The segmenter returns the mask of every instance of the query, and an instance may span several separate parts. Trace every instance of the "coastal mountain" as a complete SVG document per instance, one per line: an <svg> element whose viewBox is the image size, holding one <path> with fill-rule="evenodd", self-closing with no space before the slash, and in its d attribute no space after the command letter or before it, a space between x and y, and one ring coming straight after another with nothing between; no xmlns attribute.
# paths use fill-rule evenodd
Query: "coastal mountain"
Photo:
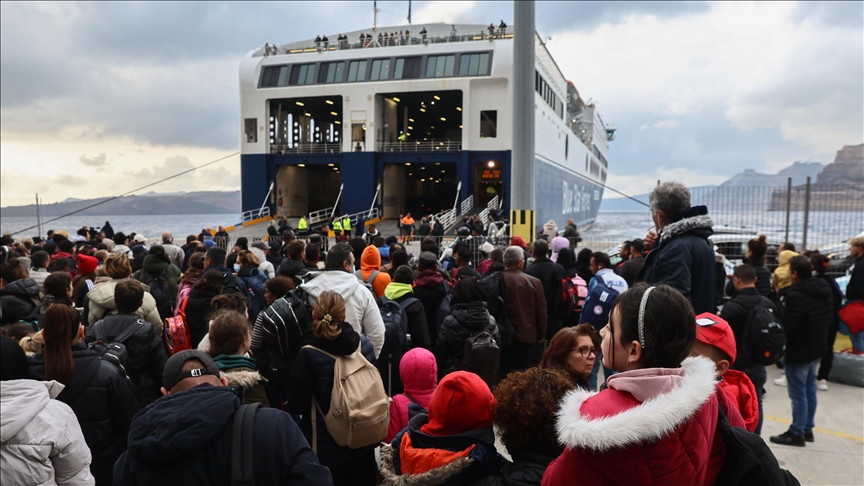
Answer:
<svg viewBox="0 0 864 486"><path fill-rule="evenodd" d="M132 195L114 199L108 198L80 199L70 198L58 203L41 205L40 209L42 216L59 216L91 206L80 213L84 215L139 215L162 214L209 214L240 213L241 201L240 191L221 192L211 191L163 194L151 192L141 195ZM36 207L32 204L23 206L11 206L0 209L0 214L5 217L32 216L36 214Z"/></svg>
<svg viewBox="0 0 864 486"><path fill-rule="evenodd" d="M792 178L792 185L805 184L808 176L815 182L815 178L822 172L825 167L822 163L796 161L791 165L781 170L776 174L766 174L757 172L754 170L748 169L741 173L737 174L720 184L719 187L754 187L759 186L763 187L770 186L775 187L786 186L788 178Z"/></svg>

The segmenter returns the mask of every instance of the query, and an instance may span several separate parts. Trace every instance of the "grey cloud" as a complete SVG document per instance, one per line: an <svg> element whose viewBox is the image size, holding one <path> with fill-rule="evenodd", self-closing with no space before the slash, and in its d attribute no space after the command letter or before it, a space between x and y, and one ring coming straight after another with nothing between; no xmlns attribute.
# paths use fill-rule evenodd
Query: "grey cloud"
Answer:
<svg viewBox="0 0 864 486"><path fill-rule="evenodd" d="M79 160L85 165L95 167L104 166L107 162L107 157L105 153L101 153L93 157L89 157L83 154L79 156Z"/></svg>
<svg viewBox="0 0 864 486"><path fill-rule="evenodd" d="M860 27L864 16L864 3L858 2L805 2L796 3L796 10L793 18L800 22L811 21L828 26L835 27L841 25L851 27Z"/></svg>
<svg viewBox="0 0 864 486"><path fill-rule="evenodd" d="M59 174L52 178L52 182L57 185L63 186L82 187L88 184L88 180L84 178L75 176L68 174Z"/></svg>

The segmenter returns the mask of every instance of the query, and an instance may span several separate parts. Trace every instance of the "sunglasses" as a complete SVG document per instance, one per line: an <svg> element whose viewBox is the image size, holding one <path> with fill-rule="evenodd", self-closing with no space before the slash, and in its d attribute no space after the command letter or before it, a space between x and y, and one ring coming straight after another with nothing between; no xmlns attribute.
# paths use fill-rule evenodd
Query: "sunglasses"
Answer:
<svg viewBox="0 0 864 486"><path fill-rule="evenodd" d="M593 354L596 356L596 354L597 348L593 346L581 346L577 348L574 350L578 351L583 358L587 358Z"/></svg>

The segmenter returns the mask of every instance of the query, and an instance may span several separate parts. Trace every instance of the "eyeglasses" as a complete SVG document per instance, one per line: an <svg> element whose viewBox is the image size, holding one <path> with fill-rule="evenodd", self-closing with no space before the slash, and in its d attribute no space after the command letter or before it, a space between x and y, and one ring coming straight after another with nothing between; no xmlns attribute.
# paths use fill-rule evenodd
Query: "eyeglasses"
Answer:
<svg viewBox="0 0 864 486"><path fill-rule="evenodd" d="M577 348L576 347L575 351L578 351L583 358L587 358L592 354L596 355L597 348L593 346L581 346Z"/></svg>

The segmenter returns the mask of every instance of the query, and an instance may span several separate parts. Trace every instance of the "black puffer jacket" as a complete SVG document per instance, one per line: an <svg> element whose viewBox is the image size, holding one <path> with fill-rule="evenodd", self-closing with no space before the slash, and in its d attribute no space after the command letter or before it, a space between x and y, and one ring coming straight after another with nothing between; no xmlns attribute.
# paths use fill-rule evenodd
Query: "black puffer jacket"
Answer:
<svg viewBox="0 0 864 486"><path fill-rule="evenodd" d="M92 456L91 471L98 484L111 484L114 462L125 449L130 424L139 407L128 380L114 364L99 357L98 353L82 344L76 344L72 348L75 364L70 382L57 399L67 404L75 413ZM44 355L40 353L30 358L30 369L34 379L45 380Z"/></svg>
<svg viewBox="0 0 864 486"><path fill-rule="evenodd" d="M31 321L38 320L39 314L40 286L31 278L23 278L13 282L0 291L0 309L2 309L2 315L0 315L0 323L4 326L14 323L20 320Z"/></svg>
<svg viewBox="0 0 864 486"><path fill-rule="evenodd" d="M213 297L217 296L217 293L193 288L189 293L185 311L191 339L191 344L193 348L197 348L198 344L209 331L209 325L210 303Z"/></svg>
<svg viewBox="0 0 864 486"><path fill-rule="evenodd" d="M652 285L667 284L678 290L691 302L697 315L704 312L715 312L715 260L712 246L707 238L713 233L711 219L705 214L697 213L708 210L691 208L697 215L681 219L664 227L659 235L659 245L648 254L638 280L644 281Z"/></svg>
<svg viewBox="0 0 864 486"><path fill-rule="evenodd" d="M536 453L523 452L512 455L513 463L507 462L502 468L500 476L488 476L476 484L479 486L490 486L494 485L513 486L537 486L541 484L543 475L549 464L556 457L551 457Z"/></svg>
<svg viewBox="0 0 864 486"><path fill-rule="evenodd" d="M787 334L787 343L785 360L789 363L808 363L824 355L827 344L827 335L833 316L833 300L831 288L825 281L819 278L810 277L790 286L788 295L785 301L785 310L781 321Z"/></svg>
<svg viewBox="0 0 864 486"><path fill-rule="evenodd" d="M144 405L160 397L160 388L162 384L162 373L167 357L163 347L161 337L153 326L136 315L119 314L108 316L89 327L84 340L88 343L97 341L97 328L104 328L104 332L108 342L114 342L119 335L123 333L128 326L136 326L136 332L123 343L127 349L128 359L126 370L131 380L136 386L136 397L140 404Z"/></svg>
<svg viewBox="0 0 864 486"><path fill-rule="evenodd" d="M490 315L485 302L470 302L453 305L450 315L445 318L434 349L434 353L438 366L438 374L439 380L449 373L457 370L463 355L465 340L473 334L485 331L492 335L495 340L500 342L500 332L494 317Z"/></svg>
<svg viewBox="0 0 864 486"><path fill-rule="evenodd" d="M558 304L561 300L561 283L564 273L564 269L560 264L553 262L549 259L545 257L541 259L539 258L525 268L525 273L534 277L540 280L542 284L546 301L547 315L546 339L549 340L561 328L561 319L557 311Z"/></svg>
<svg viewBox="0 0 864 486"><path fill-rule="evenodd" d="M744 333L750 310L759 305L772 310L775 316L780 316L780 310L774 308L772 301L760 294L759 290L754 287L743 288L736 292L735 297L724 305L720 313L721 317L727 321L734 333L737 349L737 355L732 368L738 370L743 370L752 365L748 349L748 345L744 340Z"/></svg>

